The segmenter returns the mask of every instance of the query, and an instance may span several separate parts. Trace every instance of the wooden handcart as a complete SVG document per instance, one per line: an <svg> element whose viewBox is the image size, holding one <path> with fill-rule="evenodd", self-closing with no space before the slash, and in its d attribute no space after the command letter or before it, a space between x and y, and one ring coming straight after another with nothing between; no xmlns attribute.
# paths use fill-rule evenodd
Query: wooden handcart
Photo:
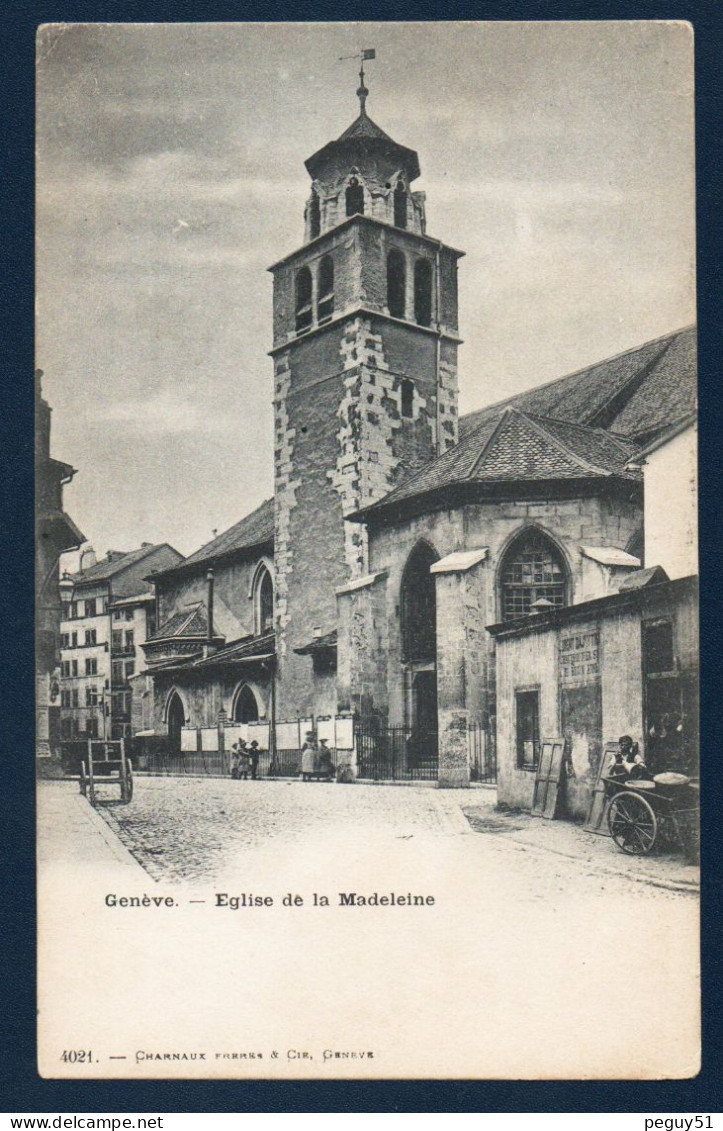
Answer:
<svg viewBox="0 0 723 1131"><path fill-rule="evenodd" d="M696 780L686 779L678 783L661 783L660 778L675 778L683 775L661 774L654 781L636 780L621 781L610 777L603 778L609 801L607 808L608 827L613 840L621 851L634 855L647 855L657 846L665 845L682 849L688 859L696 863L699 855L699 786Z"/></svg>
<svg viewBox="0 0 723 1131"><path fill-rule="evenodd" d="M118 740L88 740L86 758L81 762L79 780L80 793L87 798L94 808L98 802L98 786L114 786L120 788L120 802L126 804L131 801L133 794L133 783L132 764L125 751L125 739Z"/></svg>

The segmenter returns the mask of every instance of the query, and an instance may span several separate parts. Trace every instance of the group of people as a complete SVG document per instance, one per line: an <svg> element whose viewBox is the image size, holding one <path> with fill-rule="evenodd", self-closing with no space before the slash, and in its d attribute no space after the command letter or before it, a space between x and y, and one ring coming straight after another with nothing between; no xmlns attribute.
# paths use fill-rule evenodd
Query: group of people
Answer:
<svg viewBox="0 0 723 1131"><path fill-rule="evenodd" d="M245 740L240 738L232 747L231 770L231 775L233 779L257 780L260 751L257 741L253 741L247 746Z"/></svg>
<svg viewBox="0 0 723 1131"><path fill-rule="evenodd" d="M607 770L607 777L622 782L629 780L652 780L653 776L646 765L642 754L640 753L638 743L634 742L630 735L622 735L618 741L618 749L614 752L612 761Z"/></svg>
<svg viewBox="0 0 723 1131"><path fill-rule="evenodd" d="M335 772L331 752L328 747L326 740L322 739L317 743L316 736L313 731L308 731L305 736L305 740L301 752L301 781L309 781L315 776L324 776L333 779Z"/></svg>

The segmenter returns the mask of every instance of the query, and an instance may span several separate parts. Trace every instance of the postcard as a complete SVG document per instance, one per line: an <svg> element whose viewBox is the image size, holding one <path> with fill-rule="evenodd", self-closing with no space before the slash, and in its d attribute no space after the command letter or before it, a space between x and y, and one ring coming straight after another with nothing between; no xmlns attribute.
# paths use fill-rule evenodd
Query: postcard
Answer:
<svg viewBox="0 0 723 1131"><path fill-rule="evenodd" d="M39 1074L47 1079L686 1079L700 1070L698 648L693 29L683 21L458 23L46 24L37 38L37 222L36 517Z"/></svg>

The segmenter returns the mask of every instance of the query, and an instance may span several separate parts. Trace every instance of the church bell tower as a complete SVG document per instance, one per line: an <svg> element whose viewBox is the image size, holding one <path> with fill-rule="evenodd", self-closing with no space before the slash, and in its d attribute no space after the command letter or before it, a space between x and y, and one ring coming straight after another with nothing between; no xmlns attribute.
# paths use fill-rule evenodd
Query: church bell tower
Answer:
<svg viewBox="0 0 723 1131"><path fill-rule="evenodd" d="M336 589L369 573L367 530L345 517L383 497L405 477L457 442L458 415L457 350L457 260L463 254L426 234L425 195L410 188L421 173L416 153L392 140L366 113L367 92L362 68L359 89L360 113L350 127L304 162L312 182L304 214L304 244L273 266L273 338L275 433L275 541L277 650L278 654L277 717L284 720L308 713L332 713L336 708L333 672L333 634L336 628ZM324 648L305 650L314 640L327 642L327 663L316 662Z"/></svg>

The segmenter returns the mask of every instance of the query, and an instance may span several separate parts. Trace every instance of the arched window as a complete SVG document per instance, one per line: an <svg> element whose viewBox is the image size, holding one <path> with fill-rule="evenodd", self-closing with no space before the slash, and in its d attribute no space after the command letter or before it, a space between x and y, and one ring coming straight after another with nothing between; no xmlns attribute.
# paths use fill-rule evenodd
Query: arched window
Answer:
<svg viewBox="0 0 723 1131"><path fill-rule="evenodd" d="M181 746L181 731L185 722L185 711L180 697L174 689L168 702L167 711L167 727L170 749L172 753L180 752Z"/></svg>
<svg viewBox="0 0 723 1131"><path fill-rule="evenodd" d="M312 190L311 198L309 204L309 210L308 214L309 220L309 238L312 240L319 236L321 228L320 204L318 195L315 190Z"/></svg>
<svg viewBox="0 0 723 1131"><path fill-rule="evenodd" d="M268 569L262 565L255 576L253 593L254 601L254 626L255 634L259 635L271 631L274 626L274 600L273 579Z"/></svg>
<svg viewBox="0 0 723 1131"><path fill-rule="evenodd" d="M394 225L397 227L407 229L407 193L403 181L399 180L394 192Z"/></svg>
<svg viewBox="0 0 723 1131"><path fill-rule="evenodd" d="M422 540L413 549L407 561L402 578L400 610L401 620L403 660L409 663L433 662L436 658L436 594L434 577L430 572L430 567L438 560L433 548Z"/></svg>
<svg viewBox="0 0 723 1131"><path fill-rule="evenodd" d="M318 287L318 320L319 324L329 321L334 313L334 264L331 255L324 256L319 264Z"/></svg>
<svg viewBox="0 0 723 1131"><path fill-rule="evenodd" d="M359 214L364 214L364 191L362 186L356 177L352 177L349 182L346 192L346 216L349 217Z"/></svg>
<svg viewBox="0 0 723 1131"><path fill-rule="evenodd" d="M249 686L245 684L241 688L236 697L233 709L233 721L239 723L257 722L259 717L258 706L255 695Z"/></svg>
<svg viewBox="0 0 723 1131"><path fill-rule="evenodd" d="M540 531L533 528L522 533L510 546L503 561L500 572L502 619L506 621L527 615L533 603L542 598L557 608L567 605L567 570L561 553L551 540Z"/></svg>
<svg viewBox="0 0 723 1131"><path fill-rule="evenodd" d="M387 305L391 316L402 319L405 315L406 265L404 254L397 249L391 249L387 258Z"/></svg>
<svg viewBox="0 0 723 1131"><path fill-rule="evenodd" d="M402 417L409 418L413 417L414 384L412 380L404 378L401 383L401 413Z"/></svg>
<svg viewBox="0 0 723 1131"><path fill-rule="evenodd" d="M305 265L296 274L295 287L296 332L299 334L308 331L312 322L312 276L309 268Z"/></svg>
<svg viewBox="0 0 723 1131"><path fill-rule="evenodd" d="M414 277L414 299L415 319L417 323L423 326L430 326L432 318L432 267L430 261L426 259L418 259L415 264Z"/></svg>

